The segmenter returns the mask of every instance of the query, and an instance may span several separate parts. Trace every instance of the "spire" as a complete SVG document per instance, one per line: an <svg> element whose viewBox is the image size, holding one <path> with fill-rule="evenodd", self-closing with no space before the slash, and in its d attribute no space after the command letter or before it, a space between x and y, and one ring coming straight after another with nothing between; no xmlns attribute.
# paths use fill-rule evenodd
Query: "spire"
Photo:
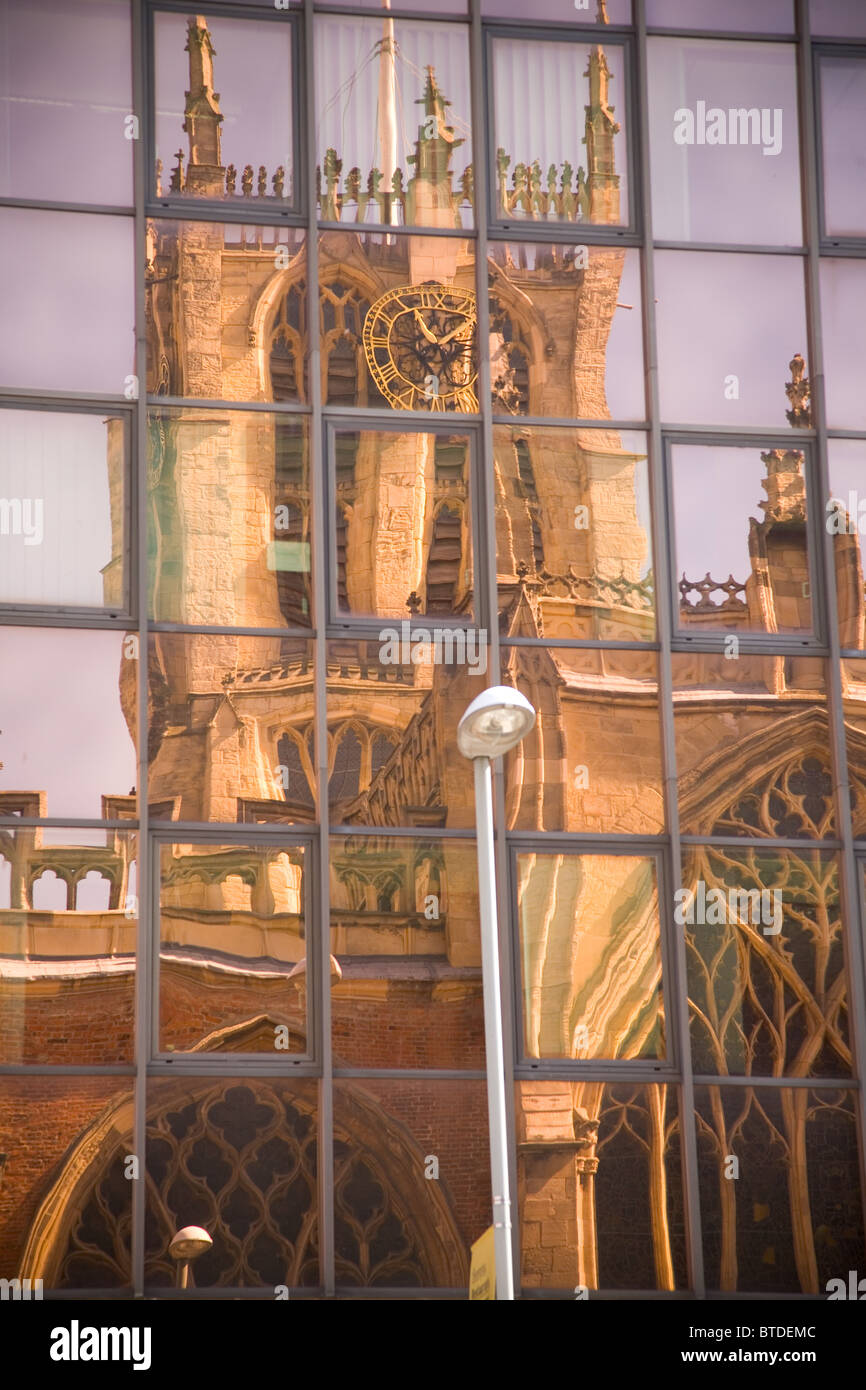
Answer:
<svg viewBox="0 0 866 1390"><path fill-rule="evenodd" d="M619 202L619 178L615 170L614 136L621 130L613 115L614 109L609 103L609 86L611 75L603 49L598 44L590 52L588 69L583 75L589 77L589 104L585 107L586 117L584 142L587 148L587 176L586 180L590 220L599 223L617 223L620 217Z"/></svg>
<svg viewBox="0 0 866 1390"><path fill-rule="evenodd" d="M386 197L385 208L385 220L389 222L395 221L391 197L394 186L394 176L397 170L396 66L396 45L393 19L388 15L383 21L383 35L378 45L379 61L378 113L379 165L382 176L382 186ZM383 9L390 12L390 0L382 0Z"/></svg>
<svg viewBox="0 0 866 1390"><path fill-rule="evenodd" d="M205 17L199 14L188 20L188 36L185 50L189 55L189 89L186 93L184 131L189 135L189 154L188 178L195 166L221 167L220 128L223 118L219 108L219 95L213 89L213 57L215 52Z"/></svg>
<svg viewBox="0 0 866 1390"><path fill-rule="evenodd" d="M804 375L805 361L801 353L796 353L789 364L789 368L792 374L792 380L786 383L785 391L792 408L785 413L791 428L808 428L811 424L810 387L809 379Z"/></svg>

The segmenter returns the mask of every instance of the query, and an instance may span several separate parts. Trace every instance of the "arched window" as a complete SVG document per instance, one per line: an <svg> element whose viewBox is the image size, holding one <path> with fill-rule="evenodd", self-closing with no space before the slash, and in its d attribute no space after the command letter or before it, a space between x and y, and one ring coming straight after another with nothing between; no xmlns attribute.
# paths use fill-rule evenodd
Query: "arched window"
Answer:
<svg viewBox="0 0 866 1390"><path fill-rule="evenodd" d="M450 613L454 612L459 582L462 551L462 514L459 508L445 504L439 509L434 519L426 576L426 612L430 614L441 613Z"/></svg>
<svg viewBox="0 0 866 1390"><path fill-rule="evenodd" d="M284 797L287 803L310 810L314 808L314 797L302 762L301 751L295 739L290 734L283 734L278 741L277 748Z"/></svg>
<svg viewBox="0 0 866 1390"><path fill-rule="evenodd" d="M358 795L360 788L362 748L361 742L356 732L351 727L342 733L336 748L332 770L329 782L329 800L333 803L351 799Z"/></svg>
<svg viewBox="0 0 866 1390"><path fill-rule="evenodd" d="M524 438L515 443L519 482L526 500L531 529L534 567L536 572L540 571L544 564L544 555L542 533L540 523L540 508L532 462L528 444Z"/></svg>
<svg viewBox="0 0 866 1390"><path fill-rule="evenodd" d="M304 359L305 319L305 286L302 280L292 285L282 299L272 329L269 364L272 393L274 401L301 401L305 399Z"/></svg>
<svg viewBox="0 0 866 1390"><path fill-rule="evenodd" d="M518 329L494 293L490 299L491 363L491 380L494 409L517 415L529 414L529 371L530 355L528 346L522 338Z"/></svg>

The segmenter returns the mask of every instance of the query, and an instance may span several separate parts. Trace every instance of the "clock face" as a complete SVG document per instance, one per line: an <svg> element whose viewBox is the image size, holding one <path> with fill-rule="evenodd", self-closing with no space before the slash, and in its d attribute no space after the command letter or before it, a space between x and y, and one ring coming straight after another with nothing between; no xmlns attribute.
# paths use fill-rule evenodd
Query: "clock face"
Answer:
<svg viewBox="0 0 866 1390"><path fill-rule="evenodd" d="M477 367L475 362L476 298L473 292L432 282L390 290L372 305L364 322L363 339L368 366L380 392L397 409L474 412L479 409L475 390Z"/></svg>

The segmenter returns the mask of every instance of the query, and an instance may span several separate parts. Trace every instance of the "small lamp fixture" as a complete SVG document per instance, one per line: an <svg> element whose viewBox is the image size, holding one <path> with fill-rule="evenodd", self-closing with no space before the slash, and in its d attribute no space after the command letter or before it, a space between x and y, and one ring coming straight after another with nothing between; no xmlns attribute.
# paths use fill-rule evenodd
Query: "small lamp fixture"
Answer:
<svg viewBox="0 0 866 1390"><path fill-rule="evenodd" d="M494 758L502 755L517 745L535 724L536 712L528 699L517 690L507 686L497 686L485 690L471 702L460 720L457 731L458 748L463 755L471 759L481 757Z"/></svg>
<svg viewBox="0 0 866 1390"><path fill-rule="evenodd" d="M208 1232L199 1226L189 1226L177 1231L169 1246L169 1253L178 1263L176 1287L184 1290L190 1286L190 1267L193 1261L212 1247L213 1241Z"/></svg>

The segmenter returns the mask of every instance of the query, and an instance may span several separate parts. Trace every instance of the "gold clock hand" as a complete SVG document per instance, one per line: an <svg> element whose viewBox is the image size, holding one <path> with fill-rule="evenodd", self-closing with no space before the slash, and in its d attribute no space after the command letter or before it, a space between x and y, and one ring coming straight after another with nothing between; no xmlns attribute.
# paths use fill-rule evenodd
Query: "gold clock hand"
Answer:
<svg viewBox="0 0 866 1390"><path fill-rule="evenodd" d="M439 340L428 328L423 319L417 307L413 312L424 335L428 341L434 344L438 344Z"/></svg>
<svg viewBox="0 0 866 1390"><path fill-rule="evenodd" d="M456 337L462 334L468 337L471 332L472 326L469 322L460 325L442 338L438 340L440 346L443 346Z"/></svg>

